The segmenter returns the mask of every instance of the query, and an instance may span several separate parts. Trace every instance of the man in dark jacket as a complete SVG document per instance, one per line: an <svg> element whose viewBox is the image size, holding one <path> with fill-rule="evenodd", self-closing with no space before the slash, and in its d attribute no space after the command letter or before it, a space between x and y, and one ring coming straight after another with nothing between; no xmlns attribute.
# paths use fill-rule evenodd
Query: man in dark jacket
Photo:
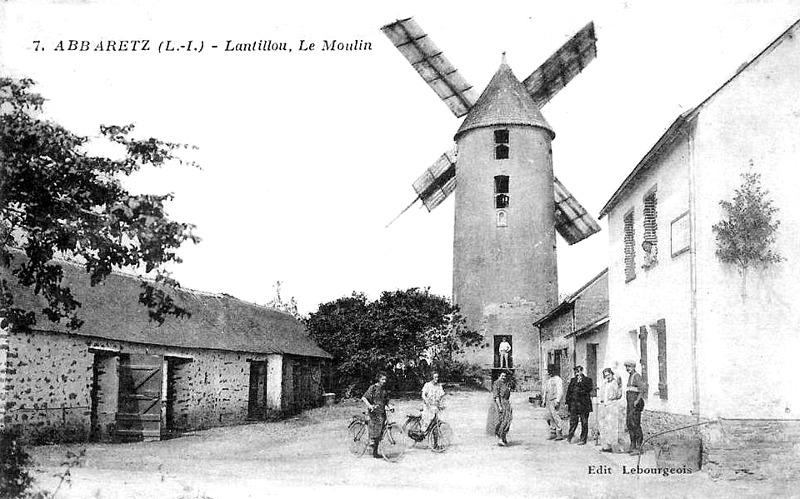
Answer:
<svg viewBox="0 0 800 499"><path fill-rule="evenodd" d="M579 420L581 424L581 433L578 445L582 445L586 444L588 435L588 421L589 413L592 412L592 404L591 397L594 386L593 379L584 376L582 366L576 366L574 369L575 375L570 381L567 390L566 398L565 402L568 407L570 419L570 426L567 441L571 443Z"/></svg>

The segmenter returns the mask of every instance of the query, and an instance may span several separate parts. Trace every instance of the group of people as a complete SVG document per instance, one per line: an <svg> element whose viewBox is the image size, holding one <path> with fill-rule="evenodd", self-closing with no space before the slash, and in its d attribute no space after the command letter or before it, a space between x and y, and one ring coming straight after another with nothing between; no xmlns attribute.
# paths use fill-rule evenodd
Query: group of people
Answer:
<svg viewBox="0 0 800 499"><path fill-rule="evenodd" d="M623 390L622 378L610 368L602 370L603 380L597 391L599 441L603 452L620 452L623 433L627 430L630 438L629 453L634 454L641 452L643 437L641 425L641 414L644 408L644 401L647 391L644 379L636 370L634 361L626 361L624 365L628 375L627 383ZM577 445L585 445L588 438L589 416L593 409L591 397L595 387L592 379L584 375L584 368L579 365L574 368L575 374L568 385L566 394L563 398L563 383L555 366L551 364L548 368L548 379L544 386L542 404L546 409L551 440L564 440L561 413L562 396L569 416L569 427L566 439L568 443L573 441L578 424L582 425ZM621 403L625 393L625 406Z"/></svg>
<svg viewBox="0 0 800 499"><path fill-rule="evenodd" d="M620 452L623 434L627 429L630 439L629 454L640 453L643 440L641 424L641 415L647 390L643 377L636 370L635 361L626 361L624 365L628 375L627 384L623 387L621 377L610 368L602 370L603 380L597 388L599 441L603 452ZM579 424L581 428L576 445L586 445L588 438L590 414L593 410L592 396L595 388L593 380L584 374L584 368L579 365L574 367L574 377L569 381L565 395L562 380L555 365L548 365L548 378L543 387L542 405L546 410L546 420L550 430L549 440L565 440L572 443ZM507 436L513 417L510 396L513 388L510 371L503 369L492 386L492 399L487 420L487 433L495 435L498 446L508 446ZM377 378L377 382L369 387L362 397L369 414L369 431L374 457L379 458L378 447L385 423L387 410L392 410L385 386L387 376L381 373ZM423 404L421 426L424 430L443 408L442 402L445 393L438 374L434 372L431 379L423 387L421 395ZM563 436L563 424L562 415L568 413L569 423L567 435ZM562 400L566 410L562 410ZM624 392L625 406L622 401Z"/></svg>

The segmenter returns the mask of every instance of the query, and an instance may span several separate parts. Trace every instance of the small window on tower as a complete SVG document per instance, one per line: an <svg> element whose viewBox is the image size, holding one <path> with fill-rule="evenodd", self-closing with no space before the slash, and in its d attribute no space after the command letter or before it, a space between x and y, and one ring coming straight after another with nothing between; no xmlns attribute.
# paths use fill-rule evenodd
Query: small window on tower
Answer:
<svg viewBox="0 0 800 499"><path fill-rule="evenodd" d="M495 159L509 159L509 131L506 129L502 130L494 130L495 148Z"/></svg>
<svg viewBox="0 0 800 499"><path fill-rule="evenodd" d="M495 207L499 209L507 208L509 204L509 177L504 175L494 176L495 188Z"/></svg>
<svg viewBox="0 0 800 499"><path fill-rule="evenodd" d="M505 211L503 210L497 210L497 226L500 227L506 227L507 225L507 215Z"/></svg>

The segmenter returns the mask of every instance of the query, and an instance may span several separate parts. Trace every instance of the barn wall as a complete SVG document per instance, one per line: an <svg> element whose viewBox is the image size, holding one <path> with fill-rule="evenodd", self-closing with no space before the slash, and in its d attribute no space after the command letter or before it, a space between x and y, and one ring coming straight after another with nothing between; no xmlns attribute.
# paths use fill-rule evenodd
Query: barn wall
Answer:
<svg viewBox="0 0 800 499"><path fill-rule="evenodd" d="M7 365L6 410L4 421L6 427L20 429L23 436L46 440L53 439L82 440L88 438L90 429L92 374L94 357L90 352L84 339L70 336L35 333L11 333L8 338L9 344Z"/></svg>
<svg viewBox="0 0 800 499"><path fill-rule="evenodd" d="M250 364L246 361L248 354L209 350L199 351L184 349L178 352L192 356L192 361L182 365L176 376L181 377L177 382L179 390L175 408L175 420L177 426L189 429L205 428L245 421L247 417L248 407ZM159 353L156 349L151 353Z"/></svg>
<svg viewBox="0 0 800 499"><path fill-rule="evenodd" d="M247 419L249 388L249 360L254 358L253 354L202 349L169 348L121 342L50 332L9 333L7 350L0 348L7 361L4 380L6 401L3 422L5 426L19 428L26 438L39 442L88 439L92 431L92 394L95 370L100 372L97 385L95 429L101 439L113 433L117 393L116 356L135 353L173 357L180 359L175 368L175 385L174 419L177 429L198 429L242 422ZM96 356L99 360L95 367Z"/></svg>

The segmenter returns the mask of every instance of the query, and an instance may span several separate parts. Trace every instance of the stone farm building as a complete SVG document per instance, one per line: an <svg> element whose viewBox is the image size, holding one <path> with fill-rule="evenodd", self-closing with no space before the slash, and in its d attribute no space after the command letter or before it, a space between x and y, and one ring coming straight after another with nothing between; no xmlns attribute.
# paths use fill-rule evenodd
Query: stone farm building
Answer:
<svg viewBox="0 0 800 499"><path fill-rule="evenodd" d="M92 288L82 268L64 262L65 280L82 306L78 315L86 322L74 333L41 317L29 332L2 330L0 337L0 422L4 427L18 429L30 441L101 439L156 439L181 431L233 424L294 412L316 404L321 400L323 367L331 357L309 338L303 325L290 315L270 308L244 302L231 296L183 290L172 293L177 303L191 312L191 318L168 318L161 327L148 320L147 310L138 302L139 280L115 272L102 283ZM16 306L40 310L42 302L27 289L13 288ZM13 287L17 279L6 276Z"/></svg>
<svg viewBox="0 0 800 499"><path fill-rule="evenodd" d="M546 374L548 365L554 365L565 384L573 375L573 368L577 365L583 366L587 376L597 383L603 368L608 366L605 359L609 319L608 310L608 271L605 269L533 324L539 328L541 355L540 371ZM620 370L614 367L615 373Z"/></svg>

